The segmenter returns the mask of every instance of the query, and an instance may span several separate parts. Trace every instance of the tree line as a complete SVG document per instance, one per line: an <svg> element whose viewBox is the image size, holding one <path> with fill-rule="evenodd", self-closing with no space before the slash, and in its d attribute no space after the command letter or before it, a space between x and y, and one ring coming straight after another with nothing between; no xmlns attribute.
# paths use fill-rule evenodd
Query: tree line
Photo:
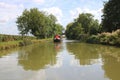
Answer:
<svg viewBox="0 0 120 80"><path fill-rule="evenodd" d="M20 17L19 15L16 22L17 24L18 30L19 30L21 35L23 36L28 34L32 34L34 36L38 38L47 38L51 37L56 34L62 34L63 27L62 25L57 23L57 20L55 16L51 14L49 15L48 16L47 12L40 11L36 8L33 8L29 10L25 9Z"/></svg>
<svg viewBox="0 0 120 80"><path fill-rule="evenodd" d="M108 0L110 1L104 2L103 14L101 17L102 17L102 21L103 22L99 23L98 20L94 19L94 16L92 14L88 13L83 13L79 14L78 18L74 19L74 21L68 24L66 30L66 35L68 39L75 39L85 41L91 43L100 43L104 44L115 45L120 46L120 18L120 3L119 5L120 1L118 0Z"/></svg>

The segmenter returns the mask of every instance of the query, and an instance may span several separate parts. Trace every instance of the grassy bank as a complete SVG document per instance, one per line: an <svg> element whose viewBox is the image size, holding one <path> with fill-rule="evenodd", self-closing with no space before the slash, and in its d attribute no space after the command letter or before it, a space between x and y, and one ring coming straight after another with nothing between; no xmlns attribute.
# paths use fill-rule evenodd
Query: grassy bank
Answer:
<svg viewBox="0 0 120 80"><path fill-rule="evenodd" d="M45 42L46 41L51 39L36 39L35 37L29 36L24 36L24 37L17 35L8 35L0 34L0 50L4 50L17 47L24 46L32 44L41 42Z"/></svg>
<svg viewBox="0 0 120 80"><path fill-rule="evenodd" d="M23 41L9 41L7 42L0 42L0 50L4 50L17 47L18 45L19 47L19 43Z"/></svg>
<svg viewBox="0 0 120 80"><path fill-rule="evenodd" d="M37 39L35 37L31 36L23 36L25 37L18 35L12 35L0 34L0 42L4 42L13 41L19 41L27 38L28 39L32 39L30 40L35 39Z"/></svg>
<svg viewBox="0 0 120 80"><path fill-rule="evenodd" d="M0 50L4 50L13 48L17 47L26 46L32 44L44 42L52 40L53 39L35 39L31 40L29 39L25 39L23 40L15 41L1 42L0 43Z"/></svg>

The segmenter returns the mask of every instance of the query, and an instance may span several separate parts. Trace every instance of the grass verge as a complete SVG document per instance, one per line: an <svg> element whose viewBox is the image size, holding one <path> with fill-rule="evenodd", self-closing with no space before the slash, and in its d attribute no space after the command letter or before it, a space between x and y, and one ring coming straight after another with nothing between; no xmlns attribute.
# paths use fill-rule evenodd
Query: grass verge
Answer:
<svg viewBox="0 0 120 80"><path fill-rule="evenodd" d="M13 48L22 46L26 46L32 44L43 42L49 41L53 40L50 38L48 39L40 39L36 40L38 39L33 40L25 39L26 40L13 41L4 42L0 42L0 50L4 50Z"/></svg>

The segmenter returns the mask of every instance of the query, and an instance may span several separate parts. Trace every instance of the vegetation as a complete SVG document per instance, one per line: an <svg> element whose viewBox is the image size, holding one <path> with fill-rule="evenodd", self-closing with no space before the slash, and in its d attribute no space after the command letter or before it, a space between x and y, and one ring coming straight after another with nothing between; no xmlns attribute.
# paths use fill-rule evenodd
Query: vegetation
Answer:
<svg viewBox="0 0 120 80"><path fill-rule="evenodd" d="M13 41L19 41L25 39L25 38L30 39L37 39L35 37L29 36L23 36L25 37L18 35L10 35L0 34L0 42L4 42Z"/></svg>
<svg viewBox="0 0 120 80"><path fill-rule="evenodd" d="M119 5L120 1L118 0L108 0L110 1L106 2L105 3L103 11L102 22L103 31L107 32L111 32L116 30L119 29L120 29L120 3Z"/></svg>
<svg viewBox="0 0 120 80"><path fill-rule="evenodd" d="M34 37L30 36L24 36L24 37L17 35L8 35L0 34L0 50L4 50L17 47L20 46L24 46L34 43L38 43L39 42L48 40L49 39L43 40L38 40Z"/></svg>
<svg viewBox="0 0 120 80"><path fill-rule="evenodd" d="M56 34L62 34L63 27L59 24L58 25L57 20L55 16L51 14L49 15L44 12L40 11L36 8L33 8L29 10L25 9L22 14L22 15L18 17L16 22L18 27L18 31L19 29L20 33L22 36L14 35L6 35L0 34L0 50L8 49L11 48L19 46L25 46L33 43L40 42L42 41L40 40L36 40L36 38L42 39L43 38L49 38L55 35ZM32 36L27 36L28 34L32 34L34 36L30 37Z"/></svg>
<svg viewBox="0 0 120 80"><path fill-rule="evenodd" d="M92 43L97 43L104 44L113 45L120 46L120 29L116 30L116 31L111 33L107 32L108 33L103 32L103 33L97 35L93 35L88 38L87 41L87 42Z"/></svg>
<svg viewBox="0 0 120 80"><path fill-rule="evenodd" d="M59 24L57 24L57 20L55 16L51 14L49 15L45 13L47 12L40 11L36 8L33 8L29 10L25 9L22 14L22 15L18 17L16 22L18 27L18 29L20 32L20 34L25 35L30 33L31 34L37 37L38 38L47 38L51 37L56 34L62 34L63 27Z"/></svg>
<svg viewBox="0 0 120 80"><path fill-rule="evenodd" d="M8 42L4 42L0 43L0 50L4 50L17 47L18 45L19 47L19 42L22 42L20 41L10 41Z"/></svg>
<svg viewBox="0 0 120 80"><path fill-rule="evenodd" d="M25 46L36 43L43 42L51 39L41 39L39 40L34 37L28 36L23 36L25 37L14 35L2 35L1 33L0 38L1 36L0 40L1 38L0 45L0 50L4 50L12 48L15 48L21 46Z"/></svg>
<svg viewBox="0 0 120 80"><path fill-rule="evenodd" d="M94 19L93 15L89 13L84 13L80 14L78 18L74 20L74 22L68 24L67 27L66 31L66 35L68 39L76 39L80 40L82 39L85 40L83 39L89 36L89 35L93 35L94 33L94 35L100 32L101 30L101 28L98 22L98 20Z"/></svg>
<svg viewBox="0 0 120 80"><path fill-rule="evenodd" d="M120 46L120 11L119 6L120 8L119 0L110 0L107 2L105 2L104 9L103 8L102 22L100 25L97 20L94 19L93 15L88 13L84 13L80 14L78 18L74 20L74 22L68 24L67 27L66 31L66 35L68 39L79 39L77 40L85 41L91 43L98 43L102 44L113 45Z"/></svg>

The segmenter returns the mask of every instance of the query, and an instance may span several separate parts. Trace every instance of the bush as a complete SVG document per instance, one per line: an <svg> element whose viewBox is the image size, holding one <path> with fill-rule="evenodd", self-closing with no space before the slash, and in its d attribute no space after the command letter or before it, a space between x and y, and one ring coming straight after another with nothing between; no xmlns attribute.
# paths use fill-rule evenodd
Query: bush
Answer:
<svg viewBox="0 0 120 80"><path fill-rule="evenodd" d="M105 34L105 32L97 35L93 35L88 38L87 41L89 43L98 43L111 45L115 45L120 46L120 30L117 30L117 31L110 33L106 32Z"/></svg>
<svg viewBox="0 0 120 80"><path fill-rule="evenodd" d="M99 43L100 41L98 36L97 35L93 35L89 37L88 38L86 42L89 43L94 43L92 44L96 43Z"/></svg>
<svg viewBox="0 0 120 80"><path fill-rule="evenodd" d="M119 45L120 44L119 40L120 42L120 30L118 30L116 31L111 33L107 33L103 33L99 36L100 38L100 42L103 43L111 45ZM103 36L103 35L104 34L104 36L104 37L100 37L102 36ZM104 40L104 41L103 42L103 40Z"/></svg>

